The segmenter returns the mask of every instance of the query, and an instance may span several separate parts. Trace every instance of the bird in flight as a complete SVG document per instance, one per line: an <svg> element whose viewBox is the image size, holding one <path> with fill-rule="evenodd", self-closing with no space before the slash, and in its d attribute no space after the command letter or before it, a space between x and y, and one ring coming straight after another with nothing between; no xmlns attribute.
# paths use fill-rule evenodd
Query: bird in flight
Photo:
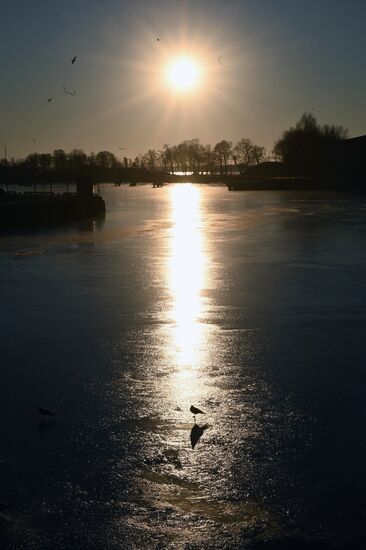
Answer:
<svg viewBox="0 0 366 550"><path fill-rule="evenodd" d="M41 406L38 406L38 414L41 416L55 416L55 413L50 411L51 410L46 409Z"/></svg>
<svg viewBox="0 0 366 550"><path fill-rule="evenodd" d="M204 412L198 408L192 405L191 404L190 411L194 416L194 417L198 414L205 414L205 412Z"/></svg>
<svg viewBox="0 0 366 550"><path fill-rule="evenodd" d="M222 56L219 56L218 58L218 62L220 65L224 65L222 61Z"/></svg>
<svg viewBox="0 0 366 550"><path fill-rule="evenodd" d="M63 84L63 88L64 92L65 93L69 95L73 95L72 96L76 95L76 90L70 91L69 92Z"/></svg>
<svg viewBox="0 0 366 550"><path fill-rule="evenodd" d="M71 59L71 63L74 64L76 62L77 56L75 56Z"/></svg>
<svg viewBox="0 0 366 550"><path fill-rule="evenodd" d="M50 102L54 99L52 98L48 98L47 102L49 103Z"/></svg>
<svg viewBox="0 0 366 550"><path fill-rule="evenodd" d="M31 138L34 144L36 141L36 140L32 135Z"/></svg>

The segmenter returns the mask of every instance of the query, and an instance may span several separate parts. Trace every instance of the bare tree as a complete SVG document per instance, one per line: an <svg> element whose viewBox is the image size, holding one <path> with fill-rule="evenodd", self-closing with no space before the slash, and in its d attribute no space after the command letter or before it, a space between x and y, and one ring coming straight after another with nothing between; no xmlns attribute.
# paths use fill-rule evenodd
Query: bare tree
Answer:
<svg viewBox="0 0 366 550"><path fill-rule="evenodd" d="M116 158L114 154L108 151L101 151L96 154L95 158L95 162L98 167L105 169L113 168L114 167L118 164Z"/></svg>
<svg viewBox="0 0 366 550"><path fill-rule="evenodd" d="M233 159L240 172L241 173L245 172L249 167L260 163L265 157L265 148L254 144L249 138L243 138L239 140L235 146L234 151Z"/></svg>
<svg viewBox="0 0 366 550"><path fill-rule="evenodd" d="M220 170L220 174L227 174L228 170L229 160L232 154L232 141L223 140L215 145L214 150L217 155L219 162Z"/></svg>
<svg viewBox="0 0 366 550"><path fill-rule="evenodd" d="M168 145L169 144L164 144L163 150L160 155L161 161L164 168L170 171L170 173L174 173L174 154L173 147Z"/></svg>
<svg viewBox="0 0 366 550"><path fill-rule="evenodd" d="M81 169L87 165L88 158L84 151L80 149L73 149L69 154L69 167L79 172Z"/></svg>
<svg viewBox="0 0 366 550"><path fill-rule="evenodd" d="M143 155L143 166L152 171L154 171L158 166L159 155L156 150L152 149L149 149L145 155Z"/></svg>

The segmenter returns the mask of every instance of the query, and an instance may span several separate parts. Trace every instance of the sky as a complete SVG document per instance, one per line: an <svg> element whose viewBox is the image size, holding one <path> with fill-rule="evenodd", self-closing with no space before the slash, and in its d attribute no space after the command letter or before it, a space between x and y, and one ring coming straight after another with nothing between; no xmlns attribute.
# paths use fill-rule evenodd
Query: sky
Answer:
<svg viewBox="0 0 366 550"><path fill-rule="evenodd" d="M82 148L86 153L108 150L119 156L133 157L152 148L161 149L165 143L174 144L186 139L199 138L201 142L214 144L223 139L235 142L244 137L271 150L276 139L306 111L314 114L320 123L336 123L348 128L350 137L366 134L366 41L365 36L366 4L365 0L247 0L168 0L79 0L56 2L49 0L14 0L1 5L0 26L0 158L6 145L8 158L21 158L33 152L51 152L55 149ZM170 87L165 78L166 66L183 55L192 58L201 71L198 88L186 93L179 93Z"/></svg>

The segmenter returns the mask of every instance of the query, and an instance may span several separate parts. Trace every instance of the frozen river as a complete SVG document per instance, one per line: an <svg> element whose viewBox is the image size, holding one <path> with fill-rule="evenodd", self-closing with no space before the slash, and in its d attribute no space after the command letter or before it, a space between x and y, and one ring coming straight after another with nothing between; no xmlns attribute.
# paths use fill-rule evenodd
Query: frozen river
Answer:
<svg viewBox="0 0 366 550"><path fill-rule="evenodd" d="M228 192L225 187L182 184L153 189L148 186L126 187L102 186L107 208L105 220L16 235L0 235L0 549L180 549L301 548L364 547L366 465L366 200L339 195L280 192ZM37 405L55 410L58 416L48 421L38 419ZM207 413L194 421L188 408L193 404Z"/></svg>

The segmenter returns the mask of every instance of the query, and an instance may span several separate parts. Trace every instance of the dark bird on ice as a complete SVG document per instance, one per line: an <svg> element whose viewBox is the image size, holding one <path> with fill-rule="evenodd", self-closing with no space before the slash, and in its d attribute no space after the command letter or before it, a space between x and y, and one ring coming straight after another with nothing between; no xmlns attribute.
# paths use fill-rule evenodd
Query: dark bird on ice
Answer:
<svg viewBox="0 0 366 550"><path fill-rule="evenodd" d="M44 416L54 416L57 415L53 412L47 409L42 407L43 406L38 406L38 411L39 415Z"/></svg>
<svg viewBox="0 0 366 550"><path fill-rule="evenodd" d="M206 413L201 410L192 405L191 404L190 411L194 416L198 414L204 414Z"/></svg>
<svg viewBox="0 0 366 550"><path fill-rule="evenodd" d="M77 56L75 56L71 59L71 63L74 64L76 62Z"/></svg>

